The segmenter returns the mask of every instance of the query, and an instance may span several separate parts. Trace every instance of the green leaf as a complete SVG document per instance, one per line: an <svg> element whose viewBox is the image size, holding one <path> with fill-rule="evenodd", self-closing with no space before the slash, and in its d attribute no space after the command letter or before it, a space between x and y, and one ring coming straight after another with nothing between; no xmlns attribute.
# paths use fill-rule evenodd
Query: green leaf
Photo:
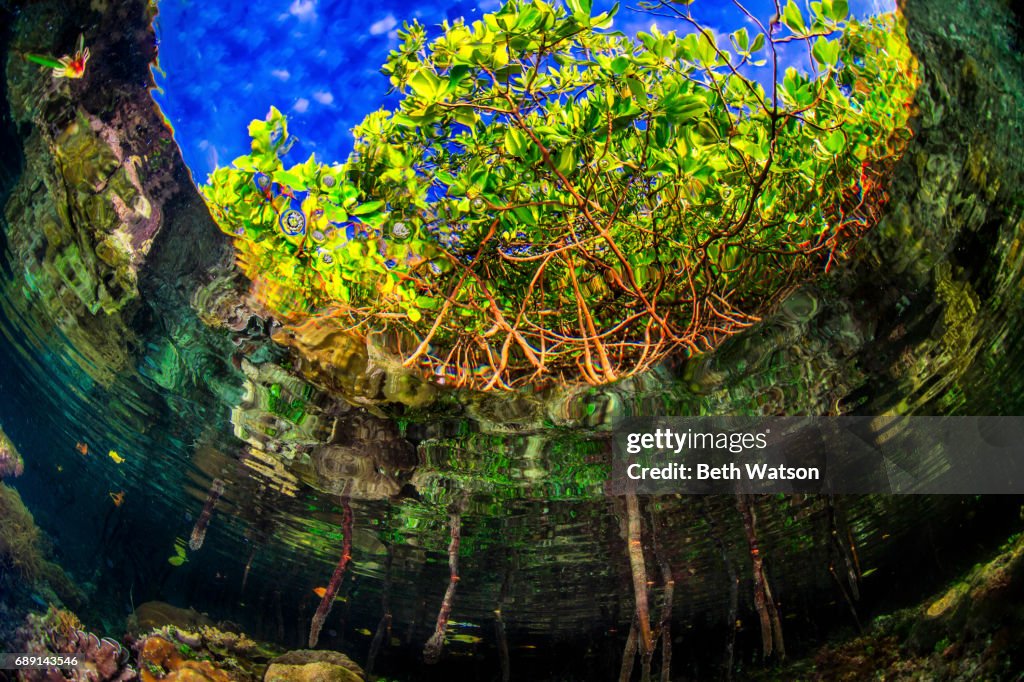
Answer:
<svg viewBox="0 0 1024 682"><path fill-rule="evenodd" d="M630 66L630 61L625 57L619 56L612 59L610 65L611 69L616 75L620 75L626 72Z"/></svg>
<svg viewBox="0 0 1024 682"><path fill-rule="evenodd" d="M713 65L717 63L719 59L717 49L717 42L713 32L709 29L703 29L697 39L697 54L701 62L706 65Z"/></svg>
<svg viewBox="0 0 1024 682"><path fill-rule="evenodd" d="M510 155L520 157L524 156L529 149L528 145L528 141L526 137L522 132L515 128L510 128L505 131L504 148Z"/></svg>
<svg viewBox="0 0 1024 682"><path fill-rule="evenodd" d="M576 168L576 158L574 150L570 147L564 147L559 153L556 160L556 167L559 172L564 175L568 175Z"/></svg>
<svg viewBox="0 0 1024 682"><path fill-rule="evenodd" d="M637 78L630 76L626 78L626 82L629 89L635 100L642 105L646 105L648 102L648 95L644 84Z"/></svg>
<svg viewBox="0 0 1024 682"><path fill-rule="evenodd" d="M439 301L437 298L420 295L416 297L415 302L418 307L428 310L435 310L439 305Z"/></svg>
<svg viewBox="0 0 1024 682"><path fill-rule="evenodd" d="M291 189L301 191L307 188L306 182L296 172L285 170L280 170L273 173L273 180Z"/></svg>
<svg viewBox="0 0 1024 682"><path fill-rule="evenodd" d="M826 138L823 143L826 149L833 154L839 154L846 148L846 139L841 130L835 130Z"/></svg>
<svg viewBox="0 0 1024 682"><path fill-rule="evenodd" d="M418 71L409 79L408 84L415 94L425 99L431 100L435 98L438 93L440 84L440 80L433 72L423 69Z"/></svg>
<svg viewBox="0 0 1024 682"><path fill-rule="evenodd" d="M27 61L46 67L56 69L63 68L63 64L59 60L42 55L34 54L25 54L24 57Z"/></svg>
<svg viewBox="0 0 1024 682"><path fill-rule="evenodd" d="M341 207L331 203L329 203L324 206L325 217L332 222L345 222L348 218L348 213Z"/></svg>
<svg viewBox="0 0 1024 682"><path fill-rule="evenodd" d="M349 214L357 216L361 216L377 212L384 206L384 202L379 200L375 201L371 201L356 205L349 210Z"/></svg>
<svg viewBox="0 0 1024 682"><path fill-rule="evenodd" d="M697 95L687 94L673 98L671 102L666 104L666 111L673 123L683 123L698 118L710 109L704 97Z"/></svg>
<svg viewBox="0 0 1024 682"><path fill-rule="evenodd" d="M732 41L739 51L746 52L750 46L748 30L744 27L731 34Z"/></svg>
<svg viewBox="0 0 1024 682"><path fill-rule="evenodd" d="M788 0L788 1L783 11L782 22L797 35L803 35L806 31L806 25L801 10L794 0Z"/></svg>
<svg viewBox="0 0 1024 682"><path fill-rule="evenodd" d="M839 55L840 47L838 42L829 40L823 37L819 36L814 43L812 50L813 57L820 63L826 66L833 67L837 64Z"/></svg>

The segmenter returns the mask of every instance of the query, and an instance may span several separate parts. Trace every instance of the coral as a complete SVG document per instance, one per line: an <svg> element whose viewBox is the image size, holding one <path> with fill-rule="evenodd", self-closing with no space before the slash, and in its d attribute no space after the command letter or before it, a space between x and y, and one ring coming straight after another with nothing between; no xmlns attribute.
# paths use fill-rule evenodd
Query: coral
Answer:
<svg viewBox="0 0 1024 682"><path fill-rule="evenodd" d="M118 643L108 638L101 638L84 630L82 624L73 613L51 606L46 614L29 614L17 637L20 651L42 655L50 654L77 655L81 664L77 667L60 672L54 669L26 670L21 671L21 679L25 682L48 682L52 680L72 680L76 682L126 682L137 679L137 674L129 663L130 653Z"/></svg>
<svg viewBox="0 0 1024 682"><path fill-rule="evenodd" d="M220 679L219 674L225 674L234 682L257 682L263 678L267 663L281 652L266 644L256 642L244 634L223 630L212 625L199 625L191 629L168 625L154 630L140 640L136 647L141 655L146 655L148 665L140 667L144 680L148 674L153 679L185 680L190 679ZM167 678L158 676L167 673Z"/></svg>
<svg viewBox="0 0 1024 682"><path fill-rule="evenodd" d="M234 682L228 674L208 661L188 660L181 650L180 646L160 636L154 635L143 640L139 647L139 659L140 679L144 682L156 682L160 680L179 682Z"/></svg>
<svg viewBox="0 0 1024 682"><path fill-rule="evenodd" d="M20 454L13 444L1 428L0 430L0 478L12 476L15 477L20 476L23 472L23 460Z"/></svg>
<svg viewBox="0 0 1024 682"><path fill-rule="evenodd" d="M356 682L364 679L362 669L341 652L312 650L295 650L274 659L266 671L264 682Z"/></svg>

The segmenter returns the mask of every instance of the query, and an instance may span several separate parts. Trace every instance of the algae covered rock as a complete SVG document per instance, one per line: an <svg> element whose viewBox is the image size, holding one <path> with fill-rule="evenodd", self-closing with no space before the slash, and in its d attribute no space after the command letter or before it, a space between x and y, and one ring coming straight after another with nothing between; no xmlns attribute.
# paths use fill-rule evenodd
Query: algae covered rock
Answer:
<svg viewBox="0 0 1024 682"><path fill-rule="evenodd" d="M264 682L361 682L363 678L363 670L345 655L339 652L315 650L296 650L283 655L270 663L264 678Z"/></svg>
<svg viewBox="0 0 1024 682"><path fill-rule="evenodd" d="M0 589L4 589L5 580L13 581L15 589L31 588L40 592L52 601L62 601L76 608L86 598L81 589L64 571L59 565L49 560L44 552L45 540L31 513L24 504L18 491L0 482Z"/></svg>

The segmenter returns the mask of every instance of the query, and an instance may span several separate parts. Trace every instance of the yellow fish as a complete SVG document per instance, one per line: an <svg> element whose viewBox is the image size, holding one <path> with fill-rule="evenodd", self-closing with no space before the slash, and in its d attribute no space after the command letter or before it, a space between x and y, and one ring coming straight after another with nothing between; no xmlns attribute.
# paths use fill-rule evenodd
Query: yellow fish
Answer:
<svg viewBox="0 0 1024 682"><path fill-rule="evenodd" d="M476 644L483 641L481 637L467 634L455 634L450 637L451 640L470 644Z"/></svg>
<svg viewBox="0 0 1024 682"><path fill-rule="evenodd" d="M364 636L370 636L373 634L369 629L365 628L355 630L355 633Z"/></svg>
<svg viewBox="0 0 1024 682"><path fill-rule="evenodd" d="M117 465L122 463L126 460L115 451L110 449L108 455Z"/></svg>

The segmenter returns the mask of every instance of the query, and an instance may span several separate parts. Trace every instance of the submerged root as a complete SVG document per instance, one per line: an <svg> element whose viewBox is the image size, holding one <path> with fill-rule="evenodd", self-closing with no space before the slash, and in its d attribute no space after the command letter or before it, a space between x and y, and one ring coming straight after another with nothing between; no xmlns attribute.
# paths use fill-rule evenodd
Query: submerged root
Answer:
<svg viewBox="0 0 1024 682"><path fill-rule="evenodd" d="M224 491L224 482L220 479L214 479L208 492L207 499L190 535L189 548L193 551L199 550L203 545L208 527L211 520L214 508L219 500Z"/></svg>
<svg viewBox="0 0 1024 682"><path fill-rule="evenodd" d="M458 570L458 557L461 529L461 513L457 508L449 514L450 542L448 550L449 562L449 582L437 617L434 634L430 637L424 647L423 653L425 662L429 664L437 663L443 650L445 636L459 577Z"/></svg>
<svg viewBox="0 0 1024 682"><path fill-rule="evenodd" d="M644 656L649 656L653 650L653 639L650 625L647 574L643 551L641 533L641 521L638 498L635 493L626 493L627 535L628 550L633 580L634 592L639 633L639 643L640 653Z"/></svg>
<svg viewBox="0 0 1024 682"><path fill-rule="evenodd" d="M393 555L392 545L387 546L387 557L385 567L385 579L381 595L382 615L373 638L370 648L365 669L365 679L370 680L377 656L385 639L390 639L392 618L390 606L391 574Z"/></svg>
<svg viewBox="0 0 1024 682"><path fill-rule="evenodd" d="M740 494L737 499L737 505L741 514L751 556L754 585L754 600L760 623L762 637L763 653L766 658L776 653L780 660L785 658L785 651L782 633L781 622L765 571L763 556L758 543L756 528L756 514L749 495Z"/></svg>
<svg viewBox="0 0 1024 682"><path fill-rule="evenodd" d="M329 614L335 598L340 588L348 565L351 559L351 551L353 528L353 515L347 494L342 500L343 516L342 526L343 530L343 547L341 556L312 620L309 638L309 648L315 648L324 622Z"/></svg>
<svg viewBox="0 0 1024 682"><path fill-rule="evenodd" d="M660 639L662 650L662 655L660 676L661 682L669 682L671 678L671 659L672 651L671 624L675 582L671 567L661 550L658 543L657 526L658 528L657 518L652 508L651 513L651 531L652 545L664 585L661 614L659 623Z"/></svg>
<svg viewBox="0 0 1024 682"><path fill-rule="evenodd" d="M623 655L619 678L619 682L628 682L631 678L634 665L637 646L637 619L635 615L632 620Z"/></svg>

